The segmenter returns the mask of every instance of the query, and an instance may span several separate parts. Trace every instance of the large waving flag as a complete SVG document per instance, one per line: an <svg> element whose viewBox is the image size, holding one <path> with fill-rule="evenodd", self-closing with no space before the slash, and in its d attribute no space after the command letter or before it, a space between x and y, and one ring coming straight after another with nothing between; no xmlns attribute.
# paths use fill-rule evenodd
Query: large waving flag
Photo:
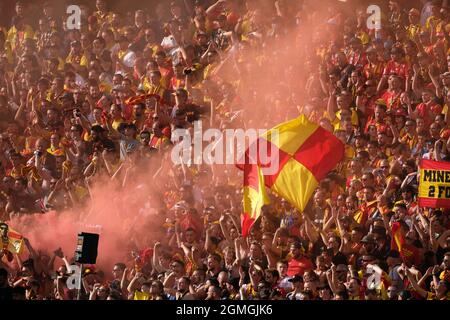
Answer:
<svg viewBox="0 0 450 320"><path fill-rule="evenodd" d="M244 221L255 221L260 213L260 207L253 200L258 198L259 202L267 197L259 193L257 197L253 190L254 197L249 197L245 195L246 186L252 185L251 189L262 192L261 183L256 184L255 181L262 182L275 193L282 197L294 206L302 213L319 183L344 157L344 144L330 132L311 122L303 115L296 119L283 123L264 133L257 141L257 159L254 164L249 163L251 157L248 153L251 147L246 152L245 165L238 168L244 170L244 203L243 236L245 227ZM261 159L261 152L262 145L266 147L268 158ZM263 171L266 167L278 168L273 172L267 173ZM247 210L254 208L256 212Z"/></svg>

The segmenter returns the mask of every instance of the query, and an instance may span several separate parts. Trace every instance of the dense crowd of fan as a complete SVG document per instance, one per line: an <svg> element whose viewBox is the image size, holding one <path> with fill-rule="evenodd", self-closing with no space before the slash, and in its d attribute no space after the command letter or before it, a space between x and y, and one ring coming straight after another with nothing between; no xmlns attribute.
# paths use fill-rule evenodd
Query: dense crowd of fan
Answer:
<svg viewBox="0 0 450 320"><path fill-rule="evenodd" d="M33 3L16 2L15 14L0 30L0 220L7 224L19 216L83 210L92 200L91 190L99 183L116 183L125 195L142 180L167 179L156 193L161 205L151 225L159 228L147 242L109 269L84 265L81 291L67 287L72 254L60 250L45 252L25 237L23 254L17 255L2 249L0 259L0 299L181 300L398 300L413 299L446 300L450 293L450 222L448 210L418 207L418 166L420 159L450 161L450 13L445 1L382 1L381 29L368 30L366 6L326 1L205 0L157 1L131 12L114 11L113 1L97 0L93 6L82 5L79 28L69 28L69 17L49 2L36 9L43 11L36 19L30 18ZM236 128L274 125L303 113L345 143L345 159L322 181L307 210L299 212L280 197L264 208L248 237L241 237L242 178L236 168L190 163L176 165L170 162L171 149L178 142L172 136L176 129L191 129L196 121L202 121L204 128ZM401 247L394 246L392 225L399 225L398 236L405 240Z"/></svg>

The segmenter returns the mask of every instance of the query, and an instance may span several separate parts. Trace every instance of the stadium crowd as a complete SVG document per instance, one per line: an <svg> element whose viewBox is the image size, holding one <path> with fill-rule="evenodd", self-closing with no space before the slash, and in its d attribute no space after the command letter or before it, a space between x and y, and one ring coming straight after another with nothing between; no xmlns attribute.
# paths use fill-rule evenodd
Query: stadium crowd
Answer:
<svg viewBox="0 0 450 320"><path fill-rule="evenodd" d="M381 29L368 30L365 1L342 3L335 1L210 0L154 1L134 11L114 10L114 1L98 0L88 5L80 3L81 17L79 28L71 28L69 15L59 11L53 2L17 1L13 18L0 24L0 216L3 245L0 256L0 300L20 299L37 300L221 300L447 300L450 296L450 225L449 210L418 207L418 165L421 158L450 162L450 8L447 1L381 1ZM179 142L172 136L176 129L192 129L195 122L201 120L204 128L240 128L269 127L302 114L337 136L345 145L345 159L320 183L307 210L300 213L286 201L272 195L272 204L264 207L248 238L241 237L242 173L232 166L189 163L175 165L170 161L172 147ZM24 250L20 255L7 250L6 231L10 222L20 216L68 211L83 212L92 200L91 190L96 184L115 183L122 193L132 192L145 175L145 182L164 181L156 191L158 211L150 223L159 229L145 237L146 244L124 253L124 259L107 268L84 266L81 292L66 285L74 255L56 248L37 250L24 233Z"/></svg>

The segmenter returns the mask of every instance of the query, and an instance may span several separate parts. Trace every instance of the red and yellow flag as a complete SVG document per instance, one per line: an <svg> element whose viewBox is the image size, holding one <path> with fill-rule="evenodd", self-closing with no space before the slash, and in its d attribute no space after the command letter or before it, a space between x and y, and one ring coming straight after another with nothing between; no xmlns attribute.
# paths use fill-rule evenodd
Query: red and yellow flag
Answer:
<svg viewBox="0 0 450 320"><path fill-rule="evenodd" d="M394 222L392 225L392 231L391 250L399 251L397 252L401 253L403 251L402 250L404 242L404 238L402 233L401 228L400 222Z"/></svg>
<svg viewBox="0 0 450 320"><path fill-rule="evenodd" d="M344 157L344 144L330 132L311 122L303 115L296 119L283 123L264 133L257 141L258 156L255 164L247 164L249 156L246 152L246 165L240 168L244 170L244 222L259 217L259 210L267 197L263 193L262 182L275 193L282 197L299 210L303 212L308 202L319 183ZM265 146L268 153L268 159L261 159L260 149ZM267 173L260 169L269 167L277 169L273 172ZM255 208L256 212L248 211Z"/></svg>

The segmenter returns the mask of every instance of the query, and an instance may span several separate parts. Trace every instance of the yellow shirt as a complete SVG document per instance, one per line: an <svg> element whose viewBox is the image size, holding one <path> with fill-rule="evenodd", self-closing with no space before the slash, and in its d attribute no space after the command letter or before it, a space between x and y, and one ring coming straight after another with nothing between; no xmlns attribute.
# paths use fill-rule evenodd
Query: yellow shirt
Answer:
<svg viewBox="0 0 450 320"><path fill-rule="evenodd" d="M117 120L115 120L112 122L112 126L114 130L118 130L119 125L124 122L126 121L122 118L121 118Z"/></svg>
<svg viewBox="0 0 450 320"><path fill-rule="evenodd" d="M13 26L9 29L6 40L7 40L12 50L14 51L17 45L19 45L26 39L33 39L34 37L34 32L32 28L28 25L25 25L24 30L20 32Z"/></svg>
<svg viewBox="0 0 450 320"><path fill-rule="evenodd" d="M368 34L364 31L359 31L357 34L357 39L358 37L361 41L363 45L367 45L369 42L370 38Z"/></svg>
<svg viewBox="0 0 450 320"><path fill-rule="evenodd" d="M161 84L157 86L153 85L147 77L145 77L142 83L143 89L149 93L150 94L157 94L162 98L163 98L165 90L165 87Z"/></svg>
<svg viewBox="0 0 450 320"><path fill-rule="evenodd" d="M97 12L94 12L94 15L97 19L98 23L100 26L105 22L110 22L111 24L112 18L112 14L108 12L102 13L98 12L100 11L95 11Z"/></svg>
<svg viewBox="0 0 450 320"><path fill-rule="evenodd" d="M84 66L84 67L88 65L88 61L86 56L84 55L82 55L79 62L78 62L80 66ZM69 54L66 59L66 63L72 63L76 61L75 57L70 54ZM58 67L59 69L59 66Z"/></svg>
<svg viewBox="0 0 450 320"><path fill-rule="evenodd" d="M335 114L335 118L332 122L333 127L335 131L343 129L341 126L341 111L337 111ZM352 109L351 122L353 126L358 126L359 122L358 116L355 110ZM331 119L329 116L328 118L331 120Z"/></svg>
<svg viewBox="0 0 450 320"><path fill-rule="evenodd" d="M150 295L148 293L136 291L135 292L133 300L149 300Z"/></svg>

